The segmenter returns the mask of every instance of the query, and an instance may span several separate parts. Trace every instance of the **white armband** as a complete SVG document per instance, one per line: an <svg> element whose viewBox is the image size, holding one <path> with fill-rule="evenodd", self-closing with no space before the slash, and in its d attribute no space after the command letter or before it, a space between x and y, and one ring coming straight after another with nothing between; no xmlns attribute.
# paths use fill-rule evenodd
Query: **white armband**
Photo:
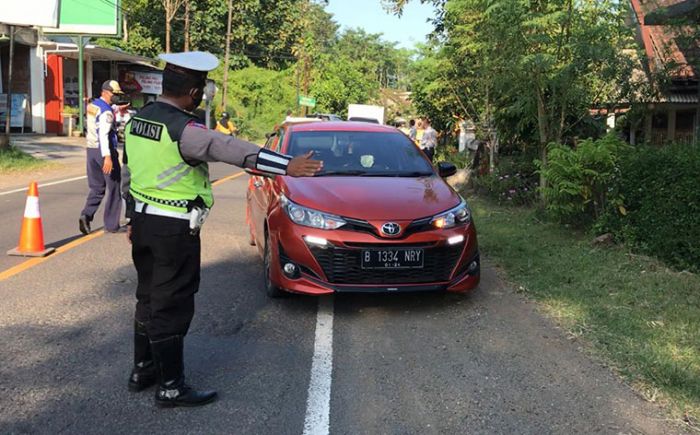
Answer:
<svg viewBox="0 0 700 435"><path fill-rule="evenodd" d="M270 151L266 149L261 149L257 155L256 164L256 169L260 171L274 174L285 175L287 172L287 167L292 158L292 157Z"/></svg>

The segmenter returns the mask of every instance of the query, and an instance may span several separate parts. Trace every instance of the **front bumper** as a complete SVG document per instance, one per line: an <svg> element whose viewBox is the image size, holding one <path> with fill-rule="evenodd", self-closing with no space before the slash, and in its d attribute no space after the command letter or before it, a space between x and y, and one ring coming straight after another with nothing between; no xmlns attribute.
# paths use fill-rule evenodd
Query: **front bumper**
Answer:
<svg viewBox="0 0 700 435"><path fill-rule="evenodd" d="M466 292L473 289L478 285L480 277L480 261L475 226L471 224L447 230L431 230L414 233L400 239L385 239L369 233L339 229L331 231L319 230L292 224L285 215L273 213L269 227L274 230L269 234L273 252L271 268L271 279L275 285L290 292L316 295L347 292L407 292L430 291ZM361 269L360 255L361 249L383 247L411 248L420 247L425 251L424 267L419 269ZM327 240L327 245L323 247L306 242L303 238L310 236ZM283 272L283 265L292 262L297 268L297 273L291 277ZM448 238L460 235L464 237L463 242L453 245L448 245Z"/></svg>

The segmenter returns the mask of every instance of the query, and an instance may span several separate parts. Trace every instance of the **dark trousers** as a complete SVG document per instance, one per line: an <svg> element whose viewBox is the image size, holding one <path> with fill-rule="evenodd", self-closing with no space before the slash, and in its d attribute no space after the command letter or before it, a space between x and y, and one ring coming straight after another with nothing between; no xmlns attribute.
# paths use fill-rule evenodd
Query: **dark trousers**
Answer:
<svg viewBox="0 0 700 435"><path fill-rule="evenodd" d="M132 229L132 257L138 276L136 295L137 300L135 315L136 320L145 324L150 340L155 341L176 335L186 335L194 314L194 301L200 280L200 253L201 247L199 235L190 235L189 221L173 218L135 213L131 221Z"/></svg>
<svg viewBox="0 0 700 435"><path fill-rule="evenodd" d="M89 193L83 210L80 214L87 216L88 220L92 221L96 212L100 205L107 191L107 198L104 205L104 223L106 231L118 231L119 225L122 202L120 191L121 171L117 150L112 150L112 158L113 168L110 174L104 174L102 170L104 159L99 148L87 148L87 174L89 189Z"/></svg>
<svg viewBox="0 0 700 435"><path fill-rule="evenodd" d="M433 162L434 154L434 148L432 147L428 148L422 148L422 150L427 157L428 157L431 162Z"/></svg>

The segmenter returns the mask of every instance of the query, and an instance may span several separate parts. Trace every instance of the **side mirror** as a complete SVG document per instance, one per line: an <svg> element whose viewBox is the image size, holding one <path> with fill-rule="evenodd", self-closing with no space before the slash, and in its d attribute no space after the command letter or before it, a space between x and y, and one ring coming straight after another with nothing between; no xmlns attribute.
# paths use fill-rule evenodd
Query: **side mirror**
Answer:
<svg viewBox="0 0 700 435"><path fill-rule="evenodd" d="M274 175L262 172L256 169L246 168L243 170L248 174L252 176L256 176L270 178L274 178Z"/></svg>
<svg viewBox="0 0 700 435"><path fill-rule="evenodd" d="M438 172L440 177L445 178L451 176L455 174L457 170L455 165L451 163L447 162L441 162L439 163L438 164Z"/></svg>

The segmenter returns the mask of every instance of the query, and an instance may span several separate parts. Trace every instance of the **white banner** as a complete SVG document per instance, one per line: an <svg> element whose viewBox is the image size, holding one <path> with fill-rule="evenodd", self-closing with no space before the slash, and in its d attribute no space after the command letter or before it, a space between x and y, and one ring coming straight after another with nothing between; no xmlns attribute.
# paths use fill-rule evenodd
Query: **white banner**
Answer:
<svg viewBox="0 0 700 435"><path fill-rule="evenodd" d="M141 88L141 93L160 95L162 92L162 73L158 72L150 73L152 72L133 72L134 78Z"/></svg>
<svg viewBox="0 0 700 435"><path fill-rule="evenodd" d="M10 123L11 127L24 127L25 114L27 107L27 94L12 94L11 118ZM4 128L6 116L7 94L0 94L0 126Z"/></svg>
<svg viewBox="0 0 700 435"><path fill-rule="evenodd" d="M31 26L37 26L53 28L58 27L59 11L59 0L3 0L0 9L0 23L16 25Z"/></svg>

